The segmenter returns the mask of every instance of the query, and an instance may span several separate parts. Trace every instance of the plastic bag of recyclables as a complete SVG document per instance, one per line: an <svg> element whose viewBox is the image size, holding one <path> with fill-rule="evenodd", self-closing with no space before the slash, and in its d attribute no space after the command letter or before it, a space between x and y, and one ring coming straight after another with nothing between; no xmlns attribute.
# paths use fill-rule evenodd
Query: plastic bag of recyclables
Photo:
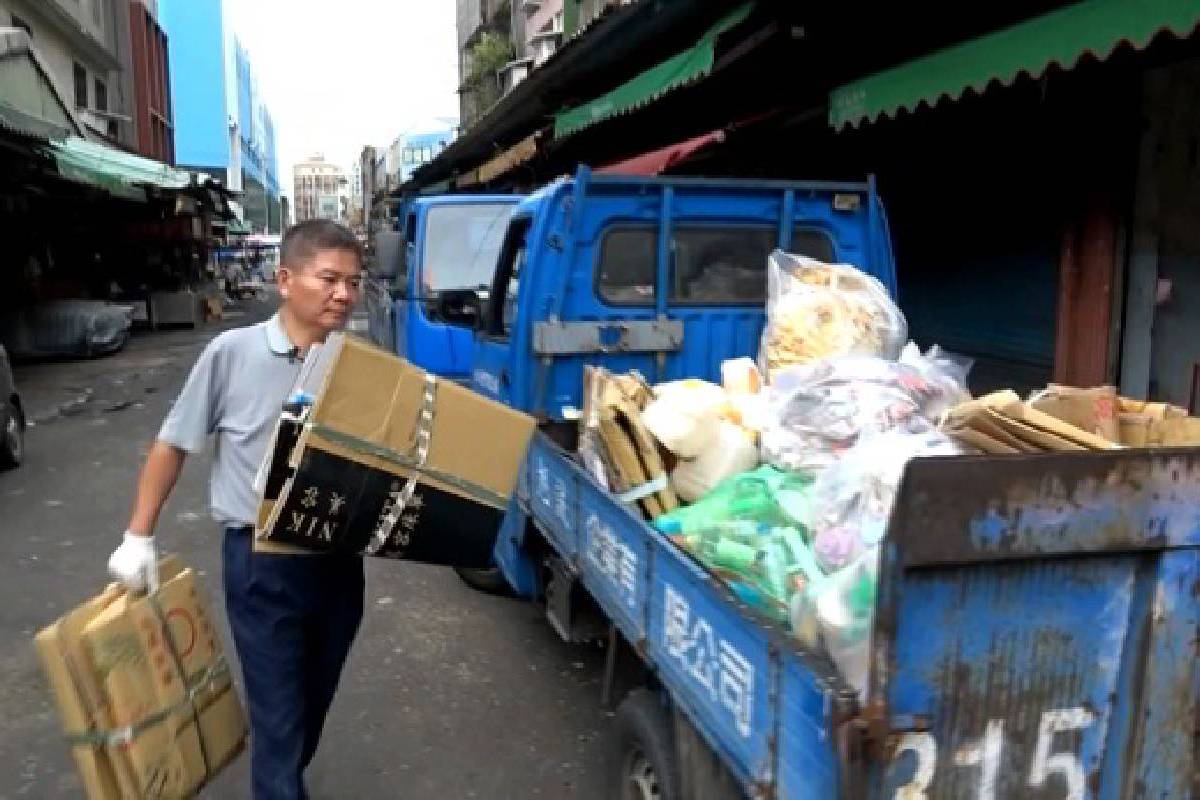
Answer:
<svg viewBox="0 0 1200 800"><path fill-rule="evenodd" d="M822 575L812 576L793 594L789 608L793 633L810 647L823 646L848 684L861 695L865 692L869 670L870 642L875 602L880 542L884 536L906 462L915 457L962 455L963 449L938 431L915 433L896 429L866 435L837 462L818 476L813 487L810 525L812 550Z"/></svg>
<svg viewBox="0 0 1200 800"><path fill-rule="evenodd" d="M780 372L767 391L768 412L761 439L763 460L779 468L815 473L830 466L866 433L897 429L912 435L934 430L936 419L945 409L969 397L965 385L965 368L938 361L943 357L939 350L923 357L914 346L906 352L906 361L896 362L873 357L848 357L823 360Z"/></svg>
<svg viewBox="0 0 1200 800"><path fill-rule="evenodd" d="M813 259L776 250L768 258L767 324L762 338L759 361L764 375L772 382L780 372L790 367L836 356L859 355L896 360L907 339L907 325L903 315L877 279L850 265L824 263Z"/></svg>

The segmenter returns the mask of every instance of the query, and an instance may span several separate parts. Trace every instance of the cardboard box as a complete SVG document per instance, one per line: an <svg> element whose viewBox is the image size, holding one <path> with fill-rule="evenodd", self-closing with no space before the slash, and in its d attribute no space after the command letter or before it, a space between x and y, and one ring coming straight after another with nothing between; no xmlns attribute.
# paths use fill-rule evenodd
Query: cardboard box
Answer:
<svg viewBox="0 0 1200 800"><path fill-rule="evenodd" d="M260 478L262 495L255 545L260 551L282 543L314 551L363 553L451 566L480 567L490 565L495 539L536 424L533 418L492 401L453 382L432 377L416 367L351 335L335 334L307 358L297 389L316 398L300 424L283 418Z"/></svg>
<svg viewBox="0 0 1200 800"><path fill-rule="evenodd" d="M88 797L92 800L134 800L191 797L244 748L247 726L217 634L212 626L192 570L183 568L177 559L167 559L160 567L161 588L153 597L130 595L114 585L36 634L35 643L47 675Z"/></svg>
<svg viewBox="0 0 1200 800"><path fill-rule="evenodd" d="M1080 388L1051 384L1043 391L1038 393L1029 403L1033 408L1080 429L1115 443L1120 442L1117 415L1118 400L1115 387L1107 386Z"/></svg>
<svg viewBox="0 0 1200 800"><path fill-rule="evenodd" d="M1002 391L961 404L948 412L943 428L950 435L969 445L987 453L1004 454L1031 452L1076 452L1086 450L1105 450L1119 448L1119 444L1075 426L1022 402L1013 391Z"/></svg>

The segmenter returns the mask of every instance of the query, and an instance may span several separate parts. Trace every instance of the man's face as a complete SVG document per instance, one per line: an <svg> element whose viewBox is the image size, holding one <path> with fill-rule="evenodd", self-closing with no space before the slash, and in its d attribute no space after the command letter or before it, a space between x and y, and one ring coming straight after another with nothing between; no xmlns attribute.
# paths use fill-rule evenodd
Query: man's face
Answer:
<svg viewBox="0 0 1200 800"><path fill-rule="evenodd" d="M327 333L343 328L359 295L361 278L361 267L355 253L345 250L323 250L317 252L305 263L298 265L282 265L277 273L279 290L284 302L300 324L319 328Z"/></svg>

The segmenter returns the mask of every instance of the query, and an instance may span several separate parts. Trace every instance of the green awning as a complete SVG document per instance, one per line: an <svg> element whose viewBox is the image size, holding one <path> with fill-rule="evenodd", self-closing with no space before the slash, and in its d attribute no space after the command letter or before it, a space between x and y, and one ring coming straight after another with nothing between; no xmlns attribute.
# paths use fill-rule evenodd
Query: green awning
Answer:
<svg viewBox="0 0 1200 800"><path fill-rule="evenodd" d="M704 77L712 70L715 59L715 45L718 37L747 18L754 4L749 1L720 20L705 32L696 44L649 69L600 97L555 115L554 138L564 138L597 123L623 113L627 113L650 103L671 90Z"/></svg>
<svg viewBox="0 0 1200 800"><path fill-rule="evenodd" d="M146 188L179 189L187 187L191 181L189 173L156 161L76 137L69 137L49 142L45 150L55 161L60 175L69 180L98 187L116 196L137 200L147 199Z"/></svg>
<svg viewBox="0 0 1200 800"><path fill-rule="evenodd" d="M934 107L943 96L957 101L968 89L982 93L993 80L1008 86L1023 72L1037 79L1052 65L1071 70L1086 54L1104 61L1123 43L1139 50L1147 47L1155 36L1166 31L1180 37L1190 36L1200 23L1200 0L1084 0L1027 21L932 54L835 89L829 98L829 123L836 129L885 116L893 116L901 110L915 111L922 102Z"/></svg>

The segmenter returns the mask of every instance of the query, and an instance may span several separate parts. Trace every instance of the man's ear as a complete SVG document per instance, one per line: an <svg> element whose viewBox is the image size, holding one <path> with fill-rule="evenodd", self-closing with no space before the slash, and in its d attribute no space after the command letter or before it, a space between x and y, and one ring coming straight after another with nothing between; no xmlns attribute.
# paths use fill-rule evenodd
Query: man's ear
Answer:
<svg viewBox="0 0 1200 800"><path fill-rule="evenodd" d="M290 280L292 276L289 268L281 265L276 272L276 284L281 297L285 299L288 297Z"/></svg>

